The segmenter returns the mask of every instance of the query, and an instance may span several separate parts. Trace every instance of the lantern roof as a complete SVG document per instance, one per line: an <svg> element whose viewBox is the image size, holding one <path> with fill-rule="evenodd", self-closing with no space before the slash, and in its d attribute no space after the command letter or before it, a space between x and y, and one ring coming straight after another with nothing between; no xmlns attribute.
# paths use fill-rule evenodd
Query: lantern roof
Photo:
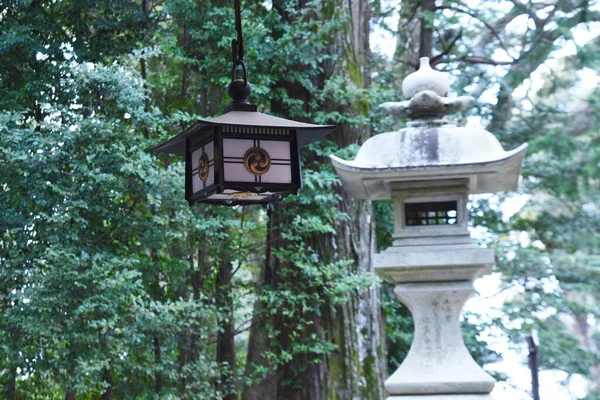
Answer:
<svg viewBox="0 0 600 400"><path fill-rule="evenodd" d="M294 121L270 115L255 111L240 111L232 110L216 118L203 120L198 120L190 127L184 131L162 143L150 149L158 153L185 154L185 146L186 138L199 133L205 129L214 126L242 127L247 128L285 129L296 130L299 149L321 138L333 130L336 127L332 125L319 125Z"/></svg>
<svg viewBox="0 0 600 400"><path fill-rule="evenodd" d="M442 117L463 110L472 105L474 100L471 96L445 97L450 84L446 74L431 69L428 58L421 58L421 68L403 81L403 94L410 99L403 102L384 103L380 106L394 116L412 119L405 128L396 131L379 134L368 139L361 147L355 159L350 162L331 155L332 162L346 189L350 195L357 198L374 200L391 198L391 182L469 178L469 193L483 193L513 190L517 187L523 159L527 149L526 143L511 151L505 151L493 134L481 128L460 127Z"/></svg>

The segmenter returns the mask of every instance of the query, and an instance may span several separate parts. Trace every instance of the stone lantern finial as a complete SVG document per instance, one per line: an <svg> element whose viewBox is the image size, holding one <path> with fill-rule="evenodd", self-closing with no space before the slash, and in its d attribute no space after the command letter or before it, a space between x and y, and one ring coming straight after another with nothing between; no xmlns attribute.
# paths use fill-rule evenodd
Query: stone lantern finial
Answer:
<svg viewBox="0 0 600 400"><path fill-rule="evenodd" d="M374 135L362 145L353 161L344 160L332 155L331 159L346 191L352 197L371 200L392 199L394 206L394 229L392 246L373 257L376 273L396 284L395 293L409 308L413 316L415 328L413 343L407 356L398 369L384 383L393 400L489 400L495 381L471 357L462 339L459 319L463 305L473 292L472 281L483 274L490 273L494 264L494 252L473 243L468 229L469 215L467 207L469 194L497 192L516 189L527 144L506 152L493 134L481 128L470 128L457 126L443 117L471 106L475 100L471 96L446 97L450 82L447 74L431 69L428 58L422 58L419 70L405 78L402 88L406 101L381 104L392 116L412 119L402 130Z"/></svg>
<svg viewBox="0 0 600 400"><path fill-rule="evenodd" d="M387 102L379 106L389 112L392 116L400 118L407 117L412 119L421 118L437 118L464 110L470 107L474 102L474 98L470 96L461 96L454 98L445 97L450 86L450 81L447 74L430 68L428 56L420 59L420 68L415 72L409 75L403 80L402 87L403 96L409 100L401 102Z"/></svg>
<svg viewBox="0 0 600 400"><path fill-rule="evenodd" d="M450 81L448 76L442 72L437 71L431 68L428 57L422 57L420 60L420 66L418 70L410 74L403 80L402 87L402 92L405 98L409 99L419 92L426 90L432 91L441 96L445 96L450 88Z"/></svg>

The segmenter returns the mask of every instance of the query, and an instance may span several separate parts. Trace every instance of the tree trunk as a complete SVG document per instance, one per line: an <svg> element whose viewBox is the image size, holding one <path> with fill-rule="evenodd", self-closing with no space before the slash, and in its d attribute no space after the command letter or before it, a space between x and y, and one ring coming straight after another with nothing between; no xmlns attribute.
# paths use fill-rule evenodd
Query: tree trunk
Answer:
<svg viewBox="0 0 600 400"><path fill-rule="evenodd" d="M379 400L385 397L383 382L385 375L385 352L382 335L382 322L379 306L379 292L375 287L353 295L351 301L341 306L329 306L319 315L303 316L310 318L312 323L305 335L315 334L330 340L338 345L338 350L323 358L320 363L307 363L317 355L298 356L278 369L276 376L271 374L258 385L245 389L241 400L275 400L368 399ZM373 272L371 257L374 234L371 225L371 202L359 202L345 198L341 205L354 218L351 223L340 222L337 227L339 233L335 236L317 235L309 242L326 260L349 259L357 260L356 267L347 273L360 273ZM359 71L350 76L352 83L361 88L368 87L370 81L369 64L370 57L368 36L370 8L368 0L353 0L349 2L335 1L336 7L348 15L349 28L336 44L342 43L342 47L336 50L344 55L344 64L335 72L346 75L345 70ZM247 375L253 371L253 363L261 364L260 353L269 350L264 320L260 318L264 305L256 302L248 354ZM276 290L279 272L285 267L287 274L293 274L295 266L285 265L269 256L270 246L262 276L263 284ZM342 126L332 135L334 139L341 147L369 137L368 131ZM282 332L278 339L284 348L291 333L297 327L293 318L278 314L272 323L276 331ZM283 81L276 86L285 88L289 97L309 102L309 95L300 86ZM276 209L270 217L270 227L283 225L282 214ZM369 114L368 106L357 104L344 112ZM275 240L271 227L268 240L269 245L277 249L286 244L280 239ZM281 115L287 114L283 105L273 101L271 111ZM282 20L289 22L289 17L275 1L272 7L282 15ZM291 379L302 384L294 386L288 384ZM308 366L301 374L296 371Z"/></svg>
<svg viewBox="0 0 600 400"><path fill-rule="evenodd" d="M15 366L11 366L10 369L8 380L6 385L6 389L5 391L7 400L15 400L16 386L16 381L17 371Z"/></svg>
<svg viewBox="0 0 600 400"><path fill-rule="evenodd" d="M423 13L420 19L420 37L419 56L432 58L433 42L433 30L430 23L428 23L428 16L435 11L435 0L421 0L421 12Z"/></svg>
<svg viewBox="0 0 600 400"><path fill-rule="evenodd" d="M206 274L206 249L201 245L197 252L197 269L192 274L191 282L192 288L193 302L200 302L200 295L202 291ZM190 343L190 360L194 362L199 359L200 350L200 346L202 342L200 335L198 334L198 330L194 329L191 334ZM202 321L198 319L197 323L200 325Z"/></svg>
<svg viewBox="0 0 600 400"><path fill-rule="evenodd" d="M20 336L21 336L19 331L16 331L12 336L12 350L14 357L11 361L9 368L8 378L5 389L6 399L9 400L14 400L16 395L16 388L17 368L16 363L19 358L18 343Z"/></svg>
<svg viewBox="0 0 600 400"><path fill-rule="evenodd" d="M386 363L383 321L379 305L381 294L378 288L372 287L354 295L352 301L340 306L330 308L326 321L331 339L340 349L329 356L327 362L327 399L344 398L377 400L385 398L383 383L386 376ZM351 221L338 223L336 229L338 234L321 243L335 248L322 249L324 253L336 254L338 259L356 259L355 267L347 273L356 274L374 273L372 258L375 241L371 202L351 199L340 189L343 200L340 206L352 217ZM368 88L370 84L370 58L369 25L370 6L367 0L353 0L348 7L349 19L354 32L350 39L350 54L346 56L345 63L359 63L353 68L361 71L360 79L352 79L353 83L362 88ZM370 135L368 128L364 127L359 131L348 126L342 125L337 128L333 137L337 144L341 147L367 139ZM343 111L349 113L363 112L368 115L368 110L357 104L352 109Z"/></svg>
<svg viewBox="0 0 600 400"><path fill-rule="evenodd" d="M108 383L109 385L103 394L101 395L100 400L111 400L112 398L113 387L114 385L114 381L111 369L106 369L103 374L103 377L104 381Z"/></svg>
<svg viewBox="0 0 600 400"><path fill-rule="evenodd" d="M242 400L275 400L277 395L277 384L275 371L270 371L265 377L259 378L257 371L259 366L264 365L268 365L268 361L264 357L270 349L269 339L266 324L271 323L266 316L265 304L261 301L257 300L254 305L252 323L249 337L247 359L245 372L245 376L250 378L260 380L255 384L244 388L242 394ZM262 288L271 286L273 283L272 275L274 259L272 256L272 247L274 244L276 235L274 227L278 225L271 208L267 208L267 215L268 220L266 242L265 259L259 279L258 279L256 291L259 299L262 293Z"/></svg>
<svg viewBox="0 0 600 400"><path fill-rule="evenodd" d="M75 390L69 388L66 392L65 396L65 400L75 400L76 396L75 395ZM68 374L70 378L71 381L75 376L75 368L71 365L68 369ZM71 359L75 359L76 356L73 354L69 354L69 355ZM71 382L69 382L69 385L71 385Z"/></svg>
<svg viewBox="0 0 600 400"><path fill-rule="evenodd" d="M238 400L236 378L237 374L236 361L235 336L234 313L234 306L232 288L231 284L233 269L230 260L225 260L220 263L217 279L216 294L217 309L224 311L225 315L221 322L221 328L217 335L217 361L221 370L221 379L218 386L222 395L223 400Z"/></svg>
<svg viewBox="0 0 600 400"><path fill-rule="evenodd" d="M161 371L162 357L162 351L159 336L154 336L153 340L153 344L155 363L157 369L155 372L155 391L159 396L162 391L163 385L163 379Z"/></svg>
<svg viewBox="0 0 600 400"><path fill-rule="evenodd" d="M140 71L143 82L143 88L146 93L148 89L147 80L147 68L145 59L140 59ZM141 8L143 13L147 18L152 8L152 0L141 0ZM150 106L150 96L146 96L144 103L144 111L148 113ZM148 129L145 125L143 130L145 138L149 138L149 133Z"/></svg>
<svg viewBox="0 0 600 400"><path fill-rule="evenodd" d="M185 99L187 97L188 83L188 72L189 68L187 63L184 62L182 65L182 73L181 90L180 95L181 99ZM182 47L184 54L187 53L190 41L190 36L187 28L184 24L182 27Z"/></svg>

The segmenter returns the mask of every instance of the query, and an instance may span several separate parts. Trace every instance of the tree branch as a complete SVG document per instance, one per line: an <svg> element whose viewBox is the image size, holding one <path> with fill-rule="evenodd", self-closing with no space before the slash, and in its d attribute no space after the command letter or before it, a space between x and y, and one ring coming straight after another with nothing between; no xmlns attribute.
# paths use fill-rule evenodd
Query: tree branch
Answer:
<svg viewBox="0 0 600 400"><path fill-rule="evenodd" d="M467 15L481 22L488 30L492 37L495 37L498 41L501 48L512 58L513 58L510 54L499 35L499 30L504 29L508 23L518 16L520 14L515 12L515 7L513 9L502 17L493 25L481 18L479 16L475 11L468 9L467 10L452 6L440 6L436 9L446 9ZM481 47L481 44L489 41L491 36L487 35L481 38L481 39L476 47Z"/></svg>
<svg viewBox="0 0 600 400"><path fill-rule="evenodd" d="M491 59L486 57L480 56L465 56L458 58L458 60L467 62L473 64L483 64L496 66L507 65L511 65L516 64L519 60L505 61L499 61Z"/></svg>
<svg viewBox="0 0 600 400"><path fill-rule="evenodd" d="M432 67L439 63L443 57L447 56L454 47L456 43L462 36L462 31L463 33L462 27L461 29L458 33L447 46L443 49L442 53L439 54L432 58L430 64Z"/></svg>

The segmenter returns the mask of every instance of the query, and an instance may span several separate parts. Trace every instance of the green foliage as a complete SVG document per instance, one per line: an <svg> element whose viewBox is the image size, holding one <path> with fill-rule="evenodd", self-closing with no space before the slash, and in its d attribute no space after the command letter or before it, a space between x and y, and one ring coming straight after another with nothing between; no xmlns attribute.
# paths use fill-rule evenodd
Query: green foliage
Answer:
<svg viewBox="0 0 600 400"><path fill-rule="evenodd" d="M257 293L265 257L266 211L256 208L188 207L183 198L183 163L178 158L153 155L144 150L181 130L196 119L221 113L227 102L224 89L230 80L230 44L234 36L232 7L225 1L85 1L14 1L2 8L0 34L0 255L0 381L6 398L56 399L73 392L79 398L220 398L275 372L282 386L295 387L301 374L345 345L321 325L331 310L353 301L377 281L373 276L358 272L356 244L347 238L348 249L333 248L357 215L343 203L339 181L327 159L329 153L352 159L357 150L356 144L340 149L331 140L314 144L302 153L304 189L282 203L276 233L281 241L271 255L283 268ZM484 241L498 250L498 267L508 287L521 288L506 307L507 320L495 321L517 346L532 329L540 331L542 366L587 375L598 365L598 333L586 320L598 319L599 166L598 90L585 92L584 104L575 112L568 108L574 93L563 93L579 82L576 71L598 70L598 39L587 42L573 57L560 57L561 71L544 77L548 83L532 99L513 99L512 92L572 34L573 27L598 18L585 4L556 3L555 26L533 22L524 34L503 29L483 44L477 42L502 12L502 7L468 8L463 2L451 1L443 12L415 13L440 32L461 30L461 39L438 67L455 70L455 88L471 90L481 82L498 89L497 104L482 104L476 112L492 123L506 148L530 141L522 191L530 202L508 221L499 207L506 198L479 198L470 205L474 224L489 229ZM370 132L390 131L405 123L388 118L377 104L398 99L399 80L412 66L390 61L378 54L366 56L378 67L367 77L349 44L351 25L334 2L311 1L299 8L294 0L244 3L243 14L247 62L258 108L298 119L343 125L363 141ZM383 286L390 371L407 353L412 333L410 314ZM254 375L243 375L253 301L264 302L270 345ZM237 331L237 370L216 358L218 337L231 321ZM393 228L389 201L374 204L378 250L390 245ZM467 61L476 49L481 57L494 58L501 47L520 62L489 72ZM485 326L464 323L466 345L481 363L496 359L480 345L479 334ZM580 324L590 347L581 346L581 336L563 323L566 317ZM231 284L223 288L219 272L225 264L234 270ZM360 367L368 385L375 360L371 354ZM373 4L375 22L388 13L381 1ZM398 34L402 43L410 39L404 27ZM444 41L439 40L433 49L444 52ZM406 19L410 7L403 7L399 14ZM396 61L404 56L400 45Z"/></svg>
<svg viewBox="0 0 600 400"><path fill-rule="evenodd" d="M200 2L173 0L155 4L130 2L17 2L3 11L1 32L0 112L1 172L0 277L0 383L8 398L62 398L71 393L80 398L219 398L237 390L230 382L250 383L255 377L232 376L232 366L219 362L215 355L219 332L232 320L240 333L248 329L257 278L263 264L267 219L264 211L257 208L188 207L183 198L183 163L175 157L156 157L144 150L201 117L220 113L227 101L223 95L229 79L230 40L234 37L232 8L220 1ZM284 284L276 291L266 289L259 294L271 313L279 312L298 323L281 341L282 332L272 331L272 362L262 374L308 353L309 366L338 347L321 330L312 328L311 316L350 300L354 291L374 284L374 277L352 274L353 262L328 256L309 242L319 236L337 234L336 225L350 217L339 209L338 178L324 159L337 148L326 141L304 153L304 187L298 197L285 202L290 217L280 232L289 245L275 250L273 256L294 264L278 277ZM254 89L253 100L263 111L278 105L293 117L322 122L365 124L364 113L356 117L345 116L338 110L364 101L368 94L323 70L337 56L328 51L341 20L334 15L325 21L314 18L320 7L316 1L299 11L288 3L288 17L302 22L293 25L262 3L246 3L243 12L247 62ZM225 263L235 270L230 289L219 287L219 270ZM312 95L311 101L295 98L281 88L284 81ZM238 371L244 371L244 337L238 352ZM294 384L292 375L281 379L284 385Z"/></svg>

